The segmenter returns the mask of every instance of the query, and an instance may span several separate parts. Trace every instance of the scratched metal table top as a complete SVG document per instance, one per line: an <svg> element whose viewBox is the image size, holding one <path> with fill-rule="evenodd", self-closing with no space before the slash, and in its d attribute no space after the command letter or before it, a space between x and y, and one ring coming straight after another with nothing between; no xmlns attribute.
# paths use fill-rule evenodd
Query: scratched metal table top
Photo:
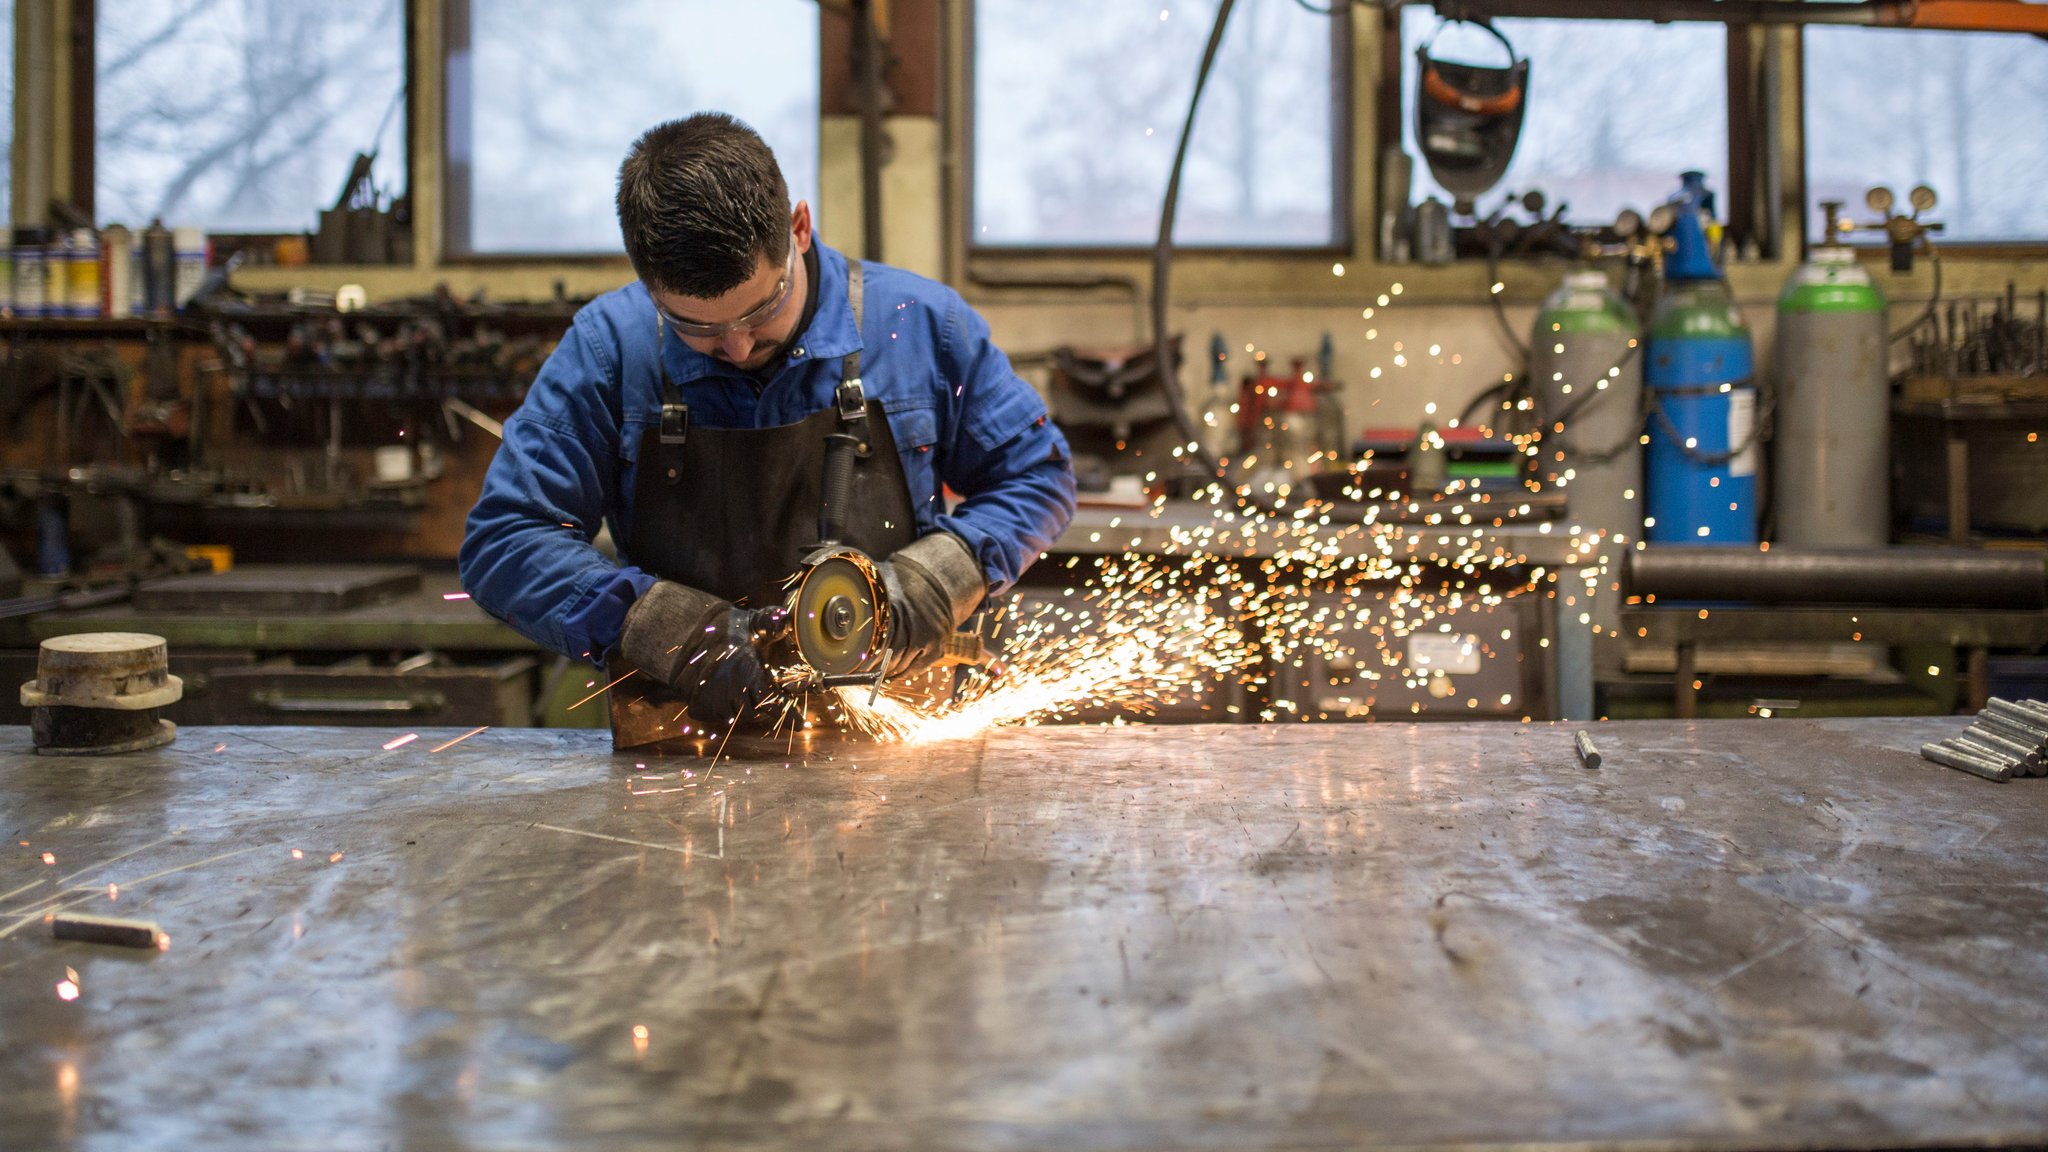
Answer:
<svg viewBox="0 0 2048 1152"><path fill-rule="evenodd" d="M599 732L420 732L343 729L188 729L166 750L96 761L33 757L23 728L0 731L0 1145L122 1149L731 1146L1241 1148L1525 1142L1717 1147L1941 1144L2048 1140L2048 780L1995 784L1921 762L1912 749L1960 720L1630 722L1596 727L1603 767L1579 767L1567 725L1392 725L1013 730L950 747L814 750L808 762L615 759ZM42 916L56 906L157 920L171 942L156 954L53 940Z"/></svg>

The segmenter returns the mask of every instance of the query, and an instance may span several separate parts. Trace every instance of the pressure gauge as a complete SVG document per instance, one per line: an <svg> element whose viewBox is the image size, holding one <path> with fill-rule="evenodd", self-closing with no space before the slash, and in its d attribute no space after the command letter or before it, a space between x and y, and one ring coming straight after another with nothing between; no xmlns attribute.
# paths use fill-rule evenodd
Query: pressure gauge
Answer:
<svg viewBox="0 0 2048 1152"><path fill-rule="evenodd" d="M1930 211L1937 205L1937 197L1935 192L1930 186L1920 185L1913 188L1909 195L1909 202L1916 212L1923 212Z"/></svg>
<svg viewBox="0 0 2048 1152"><path fill-rule="evenodd" d="M1894 204L1894 195L1888 188L1880 186L1869 189L1864 200L1869 209L1880 214L1889 214Z"/></svg>

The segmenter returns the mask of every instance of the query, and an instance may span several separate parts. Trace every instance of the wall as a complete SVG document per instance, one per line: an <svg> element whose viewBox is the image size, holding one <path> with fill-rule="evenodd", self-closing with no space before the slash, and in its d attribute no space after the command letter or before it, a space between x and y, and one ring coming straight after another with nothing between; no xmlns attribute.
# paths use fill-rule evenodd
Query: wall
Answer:
<svg viewBox="0 0 2048 1152"><path fill-rule="evenodd" d="M1338 373L1349 385L1352 425L1413 423L1430 401L1453 410L1511 366L1487 299L1486 273L1479 267L1426 268L1378 264L1368 244L1342 255L1346 275L1333 276L1328 255L1268 256L1185 253L1174 264L1171 323L1199 351L1219 329L1234 347L1233 375L1249 365L1241 350L1248 341L1279 357L1312 354L1324 330L1335 336ZM1015 258L966 251L963 171L969 0L877 0L878 16L893 38L900 61L891 73L893 157L884 174L884 258L955 283L988 317L1000 344L1023 356L1061 344L1122 345L1143 337L1142 302L1115 291L988 288L975 280L1112 273L1149 284L1149 261L1139 258ZM417 215L415 262L407 267L259 268L238 273L237 286L255 290L362 283L374 299L419 293L441 282L463 295L481 288L500 299L546 297L558 281L572 294L602 293L631 277L624 260L454 263L442 257L442 10L437 0L416 0L412 13L416 77L412 187ZM850 34L841 8L824 5L820 218L829 241L850 252L861 248L857 121L844 55ZM1379 114L1381 46L1377 19L1361 14L1354 27L1351 121L1366 138L1354 149L1352 231L1362 237L1373 235L1375 173L1369 136ZM1951 294L2001 291L2008 278L2039 284L2044 270L2037 260L1950 253L1945 288ZM1732 269L1731 282L1768 363L1773 301L1796 257ZM1563 271L1561 265L1504 268L1502 298L1518 332ZM1778 163L1787 174L1800 172L1798 102L1787 92L1780 101ZM1775 53L1778 74L1796 86L1799 38L1788 30L1753 34L1759 55ZM1908 280L1877 272L1902 318L1923 304L1932 283L1925 264ZM17 12L17 39L31 32L30 13L49 4L53 17L33 23L42 35L61 36L60 0L24 0ZM1398 281L1405 291L1368 323L1359 312ZM1781 206L1790 220L1799 218L1798 180L1790 178ZM1396 341L1410 357L1406 369L1392 365ZM1412 353L1438 343L1444 362ZM1190 392L1199 395L1207 375L1190 372ZM59 127L68 85L56 83ZM46 160L61 184L62 156ZM16 139L38 138L25 124ZM54 47L39 58L62 61Z"/></svg>

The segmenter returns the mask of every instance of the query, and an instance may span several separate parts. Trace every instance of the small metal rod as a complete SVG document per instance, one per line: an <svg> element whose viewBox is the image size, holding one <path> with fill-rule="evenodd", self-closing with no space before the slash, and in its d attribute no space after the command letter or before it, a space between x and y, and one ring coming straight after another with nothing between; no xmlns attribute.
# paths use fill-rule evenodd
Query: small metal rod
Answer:
<svg viewBox="0 0 2048 1152"><path fill-rule="evenodd" d="M2022 699L2003 702L2014 708L2031 715L2043 726L2048 726L2048 705L2038 700Z"/></svg>
<svg viewBox="0 0 2048 1152"><path fill-rule="evenodd" d="M1997 782L2008 782L2012 773L2011 766L1988 759L1964 749L1959 749L1945 742L1921 745L1921 755L1927 760Z"/></svg>
<svg viewBox="0 0 2048 1152"><path fill-rule="evenodd" d="M2039 748L2047 747L2040 733L2029 726L2012 721L2004 715L1987 711L1978 715L1974 722L1977 727L1998 734L2014 742Z"/></svg>
<svg viewBox="0 0 2048 1152"><path fill-rule="evenodd" d="M2036 734L2037 739L2048 741L2048 721L2006 700L1990 698L1979 716L1989 715L2006 719L2012 724Z"/></svg>
<svg viewBox="0 0 2048 1152"><path fill-rule="evenodd" d="M1974 726L1953 739L1953 743L1980 746L1990 753L2019 762L2029 775L2043 761L2038 747L2031 747L1989 729Z"/></svg>
<svg viewBox="0 0 2048 1152"><path fill-rule="evenodd" d="M1579 760L1587 769L1599 769L1601 765L1601 757L1588 732L1579 729L1574 736L1574 747Z"/></svg>

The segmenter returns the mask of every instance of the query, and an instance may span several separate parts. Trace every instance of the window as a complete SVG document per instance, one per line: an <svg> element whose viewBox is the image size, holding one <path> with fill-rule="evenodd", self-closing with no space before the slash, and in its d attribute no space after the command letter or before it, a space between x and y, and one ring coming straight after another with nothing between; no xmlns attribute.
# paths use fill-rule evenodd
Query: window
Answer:
<svg viewBox="0 0 2048 1152"><path fill-rule="evenodd" d="M454 254L608 254L623 251L613 202L617 171L634 139L657 124L708 109L728 112L757 129L775 152L794 199L816 200L819 140L819 8L807 0L618 0L598 8L549 0L455 0L449 6L447 89L449 250Z"/></svg>
<svg viewBox="0 0 2048 1152"><path fill-rule="evenodd" d="M1215 11L1215 0L978 0L974 7L972 241L982 246L1149 246L1156 238L1160 207L1188 101ZM1333 18L1292 3L1264 2L1236 6L1203 96L1183 179L1175 231L1177 244L1322 248L1342 241L1338 173L1345 144L1332 113L1343 87L1349 17Z"/></svg>
<svg viewBox="0 0 2048 1152"><path fill-rule="evenodd" d="M0 221L9 222L13 220L11 194L13 130L13 115L0 118ZM5 107L13 109L15 67L11 31L14 27L14 0L0 0L0 27L10 30L9 49L0 53L0 93L4 93Z"/></svg>
<svg viewBox="0 0 2048 1152"><path fill-rule="evenodd" d="M305 3L301 0L125 0L98 4L95 52L95 213L100 221L142 225L154 218L217 232L293 232L313 229L319 210L335 204L357 152L378 154L372 178L388 196L405 195L405 6L402 0L372 0L350 4Z"/></svg>
<svg viewBox="0 0 2048 1152"><path fill-rule="evenodd" d="M1869 219L1862 197L1871 185L1891 186L1901 207L1912 185L1927 184L1938 193L1939 205L1928 217L1945 224L1936 241L2048 241L2048 199L2041 190L2048 181L2048 43L2024 35L1817 27L1805 30L1804 99L1810 234L1818 238L1822 223L1819 200L1845 200L1852 219Z"/></svg>
<svg viewBox="0 0 2048 1152"><path fill-rule="evenodd" d="M1678 190L1680 172L1694 168L1708 173L1708 185L1727 202L1727 32L1721 25L1566 19L1500 19L1494 23L1530 64L1525 120L1514 158L1501 182L1478 203L1483 216L1510 192L1543 191L1553 212L1568 204L1567 220L1579 224L1608 223L1625 207L1645 213ZM1431 177L1418 148L1415 127L1415 52L1442 23L1427 7L1402 8L1403 87L1403 147L1416 163L1412 203L1432 195L1447 204L1453 199ZM1505 65L1506 53L1499 41L1472 25L1445 26L1430 48L1434 57L1484 65Z"/></svg>

